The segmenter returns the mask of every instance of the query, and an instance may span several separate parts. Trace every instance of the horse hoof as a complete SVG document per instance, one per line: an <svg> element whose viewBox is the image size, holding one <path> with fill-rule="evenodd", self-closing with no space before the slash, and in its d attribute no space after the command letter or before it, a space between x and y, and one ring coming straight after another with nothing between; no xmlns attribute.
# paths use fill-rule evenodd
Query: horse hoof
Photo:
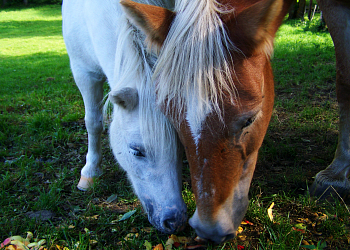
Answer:
<svg viewBox="0 0 350 250"><path fill-rule="evenodd" d="M332 197L334 198L338 197L345 198L349 197L350 191L348 188L329 184L320 182L320 181L315 180L313 184L310 186L309 191L310 195L316 197L320 199L325 199L327 200Z"/></svg>
<svg viewBox="0 0 350 250"><path fill-rule="evenodd" d="M82 191L88 191L92 187L94 182L93 178L92 178L81 176L80 180L77 186L78 189Z"/></svg>

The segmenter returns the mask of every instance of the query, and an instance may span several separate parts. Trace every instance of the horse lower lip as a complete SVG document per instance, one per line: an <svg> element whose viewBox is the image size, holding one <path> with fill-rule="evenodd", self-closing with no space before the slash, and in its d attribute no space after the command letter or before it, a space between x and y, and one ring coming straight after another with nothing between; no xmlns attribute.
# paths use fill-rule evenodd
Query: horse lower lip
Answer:
<svg viewBox="0 0 350 250"><path fill-rule="evenodd" d="M150 213L149 216L149 221L160 231L167 234L171 234L180 231L184 229L186 220L187 220L187 215L186 211L181 212L175 213L169 216L169 214L164 220L164 216L163 218L155 218L150 216Z"/></svg>

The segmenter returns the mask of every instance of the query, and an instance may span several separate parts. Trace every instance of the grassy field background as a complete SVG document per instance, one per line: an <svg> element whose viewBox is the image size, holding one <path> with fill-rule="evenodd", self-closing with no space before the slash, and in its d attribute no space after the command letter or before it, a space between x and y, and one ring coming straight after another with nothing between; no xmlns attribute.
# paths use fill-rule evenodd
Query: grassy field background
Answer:
<svg viewBox="0 0 350 250"><path fill-rule="evenodd" d="M46 238L46 247L65 246L71 249L146 249L147 241L150 245L165 244L169 236L160 233L152 228L128 182L125 173L120 170L114 160L108 145L107 130L104 135L104 155L103 168L105 173L92 190L88 192L77 191L76 187L87 149L87 135L83 120L84 110L82 99L71 75L68 58L61 33L61 17L60 6L45 6L25 9L4 9L0 12L0 241L17 234L25 237L27 231L31 231L39 239ZM336 147L338 131L337 127L338 121L335 91L335 61L333 44L328 32L314 32L313 24L289 21L281 27L278 34L273 62L276 86L276 99L273 117L261 151L250 194L251 202L239 235L233 240L220 246L208 245L208 249L285 249L299 249L303 245L310 249L350 249L350 216L346 205L341 200L331 203L318 201L305 194L316 173L326 167L331 162ZM186 164L184 164L184 197L191 215L195 207ZM195 232L188 226L176 236L196 237ZM267 210L273 202L274 221L270 221ZM126 220L117 222L125 213L136 210L134 214Z"/></svg>

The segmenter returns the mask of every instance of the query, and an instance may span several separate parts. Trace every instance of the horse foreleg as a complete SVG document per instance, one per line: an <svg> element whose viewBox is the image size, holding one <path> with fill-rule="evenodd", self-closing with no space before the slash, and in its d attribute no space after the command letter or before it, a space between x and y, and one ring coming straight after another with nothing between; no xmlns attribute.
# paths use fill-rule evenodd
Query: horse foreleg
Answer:
<svg viewBox="0 0 350 250"><path fill-rule="evenodd" d="M350 183L348 179L348 176L350 172L350 71L350 6L348 2L344 0L337 1L329 0L318 0L320 7L324 14L325 18L327 24L334 43L336 55L337 81L336 79L337 89L337 97L339 105L340 118L339 123L339 135L337 148L334 159L328 168L318 173L314 182L310 189L310 193L319 196L323 194L327 195L335 191L342 196L346 195L350 193Z"/></svg>
<svg viewBox="0 0 350 250"><path fill-rule="evenodd" d="M81 74L77 73L74 75L76 83L83 97L85 109L85 123L88 134L88 151L86 157L86 163L81 172L81 177L77 187L81 190L86 191L92 186L94 179L102 174L102 170L100 167L102 159L101 139L101 135L103 131L103 113L102 109L103 93L103 83L105 79L98 74L90 73Z"/></svg>

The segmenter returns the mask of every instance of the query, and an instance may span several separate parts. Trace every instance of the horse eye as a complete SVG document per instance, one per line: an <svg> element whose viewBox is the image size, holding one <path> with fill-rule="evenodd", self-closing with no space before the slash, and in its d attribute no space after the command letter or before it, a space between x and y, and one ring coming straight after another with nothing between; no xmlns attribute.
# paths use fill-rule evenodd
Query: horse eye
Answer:
<svg viewBox="0 0 350 250"><path fill-rule="evenodd" d="M242 129L243 129L250 126L254 121L256 119L252 118L249 118L243 126Z"/></svg>
<svg viewBox="0 0 350 250"><path fill-rule="evenodd" d="M134 156L141 157L145 157L144 153L142 153L139 147L132 147L131 145L130 150L130 154L131 152Z"/></svg>

